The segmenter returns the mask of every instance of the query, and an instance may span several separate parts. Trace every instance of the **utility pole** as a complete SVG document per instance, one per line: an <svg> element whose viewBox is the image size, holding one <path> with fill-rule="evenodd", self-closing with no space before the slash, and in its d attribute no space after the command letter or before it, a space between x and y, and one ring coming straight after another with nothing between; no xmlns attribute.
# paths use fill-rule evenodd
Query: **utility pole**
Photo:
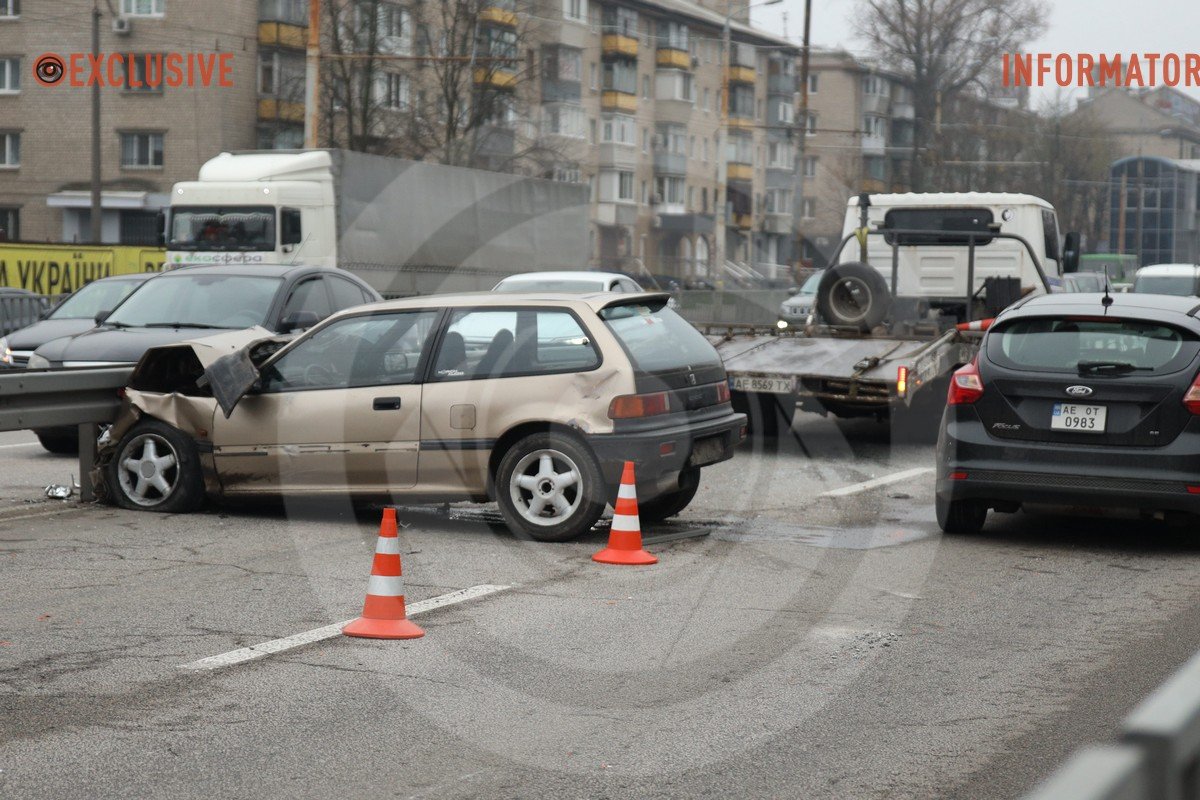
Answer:
<svg viewBox="0 0 1200 800"><path fill-rule="evenodd" d="M319 146L320 112L320 62L321 58L320 45L321 0L309 0L309 24L306 57L306 82L304 147L313 150Z"/></svg>
<svg viewBox="0 0 1200 800"><path fill-rule="evenodd" d="M811 0L805 0L805 13L803 27L800 76L801 86L799 117L799 126L793 125L793 130L799 130L799 141L797 147L797 162L794 166L795 189L793 199L794 246L798 249L795 258L797 266L802 264L803 248L803 217L804 179L806 140L808 133L808 113L810 62Z"/></svg>
<svg viewBox="0 0 1200 800"><path fill-rule="evenodd" d="M98 81L93 81L91 88L91 164L90 239L92 244L100 244L102 237L101 123L100 104L100 87ZM98 5L98 0L94 0L92 15L92 37L91 47L93 59L98 61L100 54L100 28L101 12Z"/></svg>
<svg viewBox="0 0 1200 800"><path fill-rule="evenodd" d="M731 17L733 13L732 3L727 1L727 5L722 32L721 65L721 90L719 100L721 109L718 133L720 143L717 147L717 192L722 201L714 204L716 223L714 234L716 257L716 267L715 282L718 289L723 288L724 282L726 255L727 219L729 203L727 174L728 176L727 154L728 150L729 78L731 59Z"/></svg>

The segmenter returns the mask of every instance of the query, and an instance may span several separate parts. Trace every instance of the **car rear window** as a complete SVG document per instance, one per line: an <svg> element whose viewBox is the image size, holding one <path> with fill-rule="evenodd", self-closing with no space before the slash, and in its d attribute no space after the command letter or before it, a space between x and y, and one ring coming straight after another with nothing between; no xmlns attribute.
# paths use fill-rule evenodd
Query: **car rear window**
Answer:
<svg viewBox="0 0 1200 800"><path fill-rule="evenodd" d="M1162 275L1160 276L1140 276L1136 278L1134 290L1137 293L1146 293L1183 296L1191 296L1197 293L1197 281L1192 275L1184 275L1172 276Z"/></svg>
<svg viewBox="0 0 1200 800"><path fill-rule="evenodd" d="M1101 374L1139 373L1144 374L1173 372L1186 366L1196 355L1200 342L1191 332L1155 322L1117 319L1043 318L1027 318L1014 321L989 335L988 357L1003 366L1040 371L1089 371Z"/></svg>
<svg viewBox="0 0 1200 800"><path fill-rule="evenodd" d="M664 305L639 303L610 306L600 311L599 316L622 344L635 369L645 373L655 373L687 367L697 368L721 363L715 350L698 330Z"/></svg>

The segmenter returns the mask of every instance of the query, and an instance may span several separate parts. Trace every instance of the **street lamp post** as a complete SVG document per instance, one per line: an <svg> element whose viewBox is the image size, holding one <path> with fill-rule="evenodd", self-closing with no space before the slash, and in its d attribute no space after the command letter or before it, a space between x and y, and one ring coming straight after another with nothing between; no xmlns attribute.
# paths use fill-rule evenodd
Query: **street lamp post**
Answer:
<svg viewBox="0 0 1200 800"><path fill-rule="evenodd" d="M731 48L732 44L731 22L734 15L753 8L778 4L783 0L763 0L762 2L744 3L735 6L731 3L727 5L727 12L724 17L722 32L721 71L722 80L720 130L723 143L718 147L717 158L717 192L724 198L724 202L716 209L715 246L718 267L716 278L719 287L724 284L723 274L726 255L727 227L726 221L729 204L727 180L728 171L727 156L720 149L724 147L727 153L729 138L729 113L731 100L729 88L729 74L732 62Z"/></svg>

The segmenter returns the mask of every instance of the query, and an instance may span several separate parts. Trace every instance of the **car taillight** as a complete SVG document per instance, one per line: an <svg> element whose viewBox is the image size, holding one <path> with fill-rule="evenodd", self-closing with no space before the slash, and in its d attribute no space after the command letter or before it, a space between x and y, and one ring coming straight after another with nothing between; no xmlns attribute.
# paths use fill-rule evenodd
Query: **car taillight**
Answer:
<svg viewBox="0 0 1200 800"><path fill-rule="evenodd" d="M608 414L611 419L624 419L646 417L668 413L671 409L670 396L668 392L658 392L645 394L617 396L611 401Z"/></svg>
<svg viewBox="0 0 1200 800"><path fill-rule="evenodd" d="M975 360L959 369L952 375L947 398L948 405L969 404L976 402L984 394L984 389Z"/></svg>
<svg viewBox="0 0 1200 800"><path fill-rule="evenodd" d="M722 382L717 385L717 405L730 402L731 399L730 390L727 382Z"/></svg>
<svg viewBox="0 0 1200 800"><path fill-rule="evenodd" d="M1197 375L1183 398L1183 403L1189 412L1194 415L1200 415L1200 374Z"/></svg>

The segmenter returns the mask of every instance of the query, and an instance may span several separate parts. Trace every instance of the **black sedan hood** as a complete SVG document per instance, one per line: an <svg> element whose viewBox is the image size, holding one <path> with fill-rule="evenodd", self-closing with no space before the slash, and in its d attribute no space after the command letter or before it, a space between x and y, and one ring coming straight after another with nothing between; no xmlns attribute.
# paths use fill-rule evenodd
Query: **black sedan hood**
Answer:
<svg viewBox="0 0 1200 800"><path fill-rule="evenodd" d="M58 338L76 335L95 327L94 321L86 318L65 318L63 319L49 319L38 322L7 335L9 348L15 351L32 351L44 344Z"/></svg>
<svg viewBox="0 0 1200 800"><path fill-rule="evenodd" d="M52 341L38 348L36 354L47 359L56 367L73 362L91 362L136 363L149 348L215 335L227 331L189 327L171 328L120 328L102 326L77 335Z"/></svg>

